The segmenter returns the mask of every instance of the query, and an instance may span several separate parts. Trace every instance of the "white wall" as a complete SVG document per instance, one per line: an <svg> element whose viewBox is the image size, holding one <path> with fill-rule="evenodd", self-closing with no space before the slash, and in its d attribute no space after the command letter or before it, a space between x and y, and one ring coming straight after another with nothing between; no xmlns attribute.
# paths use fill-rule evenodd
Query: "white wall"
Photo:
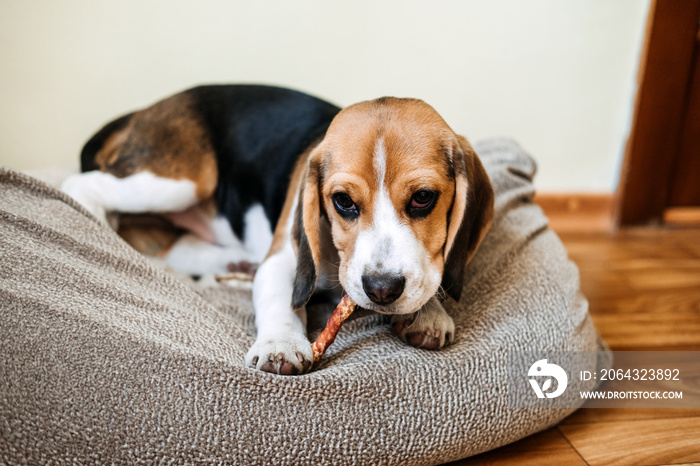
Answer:
<svg viewBox="0 0 700 466"><path fill-rule="evenodd" d="M284 85L304 90L342 105L383 95L420 97L434 106L454 129L473 140L496 135L514 136L539 162L538 188L548 191L609 191L614 189L632 102L637 62L649 0L406 0L302 1L128 0L112 1L74 0L0 0L0 163L19 170L76 160L83 142L106 121L182 89L201 83L256 82Z"/></svg>

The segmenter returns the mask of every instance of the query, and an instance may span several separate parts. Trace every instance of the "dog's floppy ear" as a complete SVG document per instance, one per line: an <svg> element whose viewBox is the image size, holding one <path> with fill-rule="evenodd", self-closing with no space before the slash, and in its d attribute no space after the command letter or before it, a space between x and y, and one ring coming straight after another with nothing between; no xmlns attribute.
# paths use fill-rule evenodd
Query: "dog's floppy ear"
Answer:
<svg viewBox="0 0 700 466"><path fill-rule="evenodd" d="M489 228L493 219L493 213L494 193L488 176L473 148L464 137L458 136L452 150L452 159L455 176L455 197L449 216L447 237L444 251L445 263L442 281L442 287L446 293L456 300L460 299L463 283L464 269L471 259Z"/></svg>
<svg viewBox="0 0 700 466"><path fill-rule="evenodd" d="M81 171L83 172L101 169L100 165L96 159L97 155L104 147L107 142L112 142L112 144L121 144L126 137L126 130L131 120L135 113L130 113L119 118L107 124L91 137L84 146L81 152Z"/></svg>
<svg viewBox="0 0 700 466"><path fill-rule="evenodd" d="M321 198L320 194L321 184L321 170L320 153L317 148L311 155L307 167L305 178L303 179L296 211L296 215L293 235L298 248L296 273L293 286L292 309L298 309L304 306L314 292L318 276L320 256L320 244Z"/></svg>

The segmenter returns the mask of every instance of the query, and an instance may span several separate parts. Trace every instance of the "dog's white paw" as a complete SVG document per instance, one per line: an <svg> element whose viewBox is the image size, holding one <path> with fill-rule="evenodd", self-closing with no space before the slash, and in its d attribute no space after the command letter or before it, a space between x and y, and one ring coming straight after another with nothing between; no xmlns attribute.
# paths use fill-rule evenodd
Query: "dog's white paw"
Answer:
<svg viewBox="0 0 700 466"><path fill-rule="evenodd" d="M454 339L455 328L453 319L449 316L440 302L434 296L419 310L415 314L401 315L396 315L392 317L391 324L393 330L401 340L412 346L427 349L438 349L443 347L452 343Z"/></svg>
<svg viewBox="0 0 700 466"><path fill-rule="evenodd" d="M311 368L313 357L310 341L302 334L290 333L289 334L268 336L259 336L244 358L246 366L267 372L285 375L292 375L303 374Z"/></svg>

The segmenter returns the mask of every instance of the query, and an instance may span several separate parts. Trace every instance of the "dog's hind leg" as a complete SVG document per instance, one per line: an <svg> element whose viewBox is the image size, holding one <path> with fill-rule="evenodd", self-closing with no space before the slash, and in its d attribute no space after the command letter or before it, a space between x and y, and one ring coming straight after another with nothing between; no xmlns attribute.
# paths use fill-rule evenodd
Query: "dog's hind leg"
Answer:
<svg viewBox="0 0 700 466"><path fill-rule="evenodd" d="M210 243L193 234L185 234L177 241L163 257L165 261L170 267L190 275L199 275L222 274L231 271L232 267L239 267L241 263L252 265L253 258L250 253L241 246L222 246Z"/></svg>
<svg viewBox="0 0 700 466"><path fill-rule="evenodd" d="M196 204L199 200L196 194L197 188L193 181L186 179L177 180L157 176L147 171L142 171L126 177L120 178L108 173L97 171L90 171L69 177L62 185L62 190L81 204L101 221L107 222L107 213L114 211L125 213L165 213L182 211Z"/></svg>

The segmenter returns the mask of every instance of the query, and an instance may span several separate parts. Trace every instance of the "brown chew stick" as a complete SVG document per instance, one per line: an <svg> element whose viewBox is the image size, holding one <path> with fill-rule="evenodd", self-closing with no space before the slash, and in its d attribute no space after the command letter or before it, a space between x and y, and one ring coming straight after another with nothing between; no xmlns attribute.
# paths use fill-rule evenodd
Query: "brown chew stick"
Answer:
<svg viewBox="0 0 700 466"><path fill-rule="evenodd" d="M313 357L313 362L316 363L323 355L327 349L334 341L342 324L352 313L357 305L352 300L346 293L343 297L333 312L322 332L312 345Z"/></svg>

